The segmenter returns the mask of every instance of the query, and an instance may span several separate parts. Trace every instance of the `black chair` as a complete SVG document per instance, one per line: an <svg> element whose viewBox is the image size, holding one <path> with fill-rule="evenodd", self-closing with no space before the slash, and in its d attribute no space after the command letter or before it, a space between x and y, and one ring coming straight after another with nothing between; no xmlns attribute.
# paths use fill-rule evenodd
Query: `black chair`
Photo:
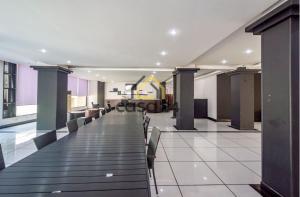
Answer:
<svg viewBox="0 0 300 197"><path fill-rule="evenodd" d="M0 143L0 171L4 169L5 168L5 164L2 150L1 145Z"/></svg>
<svg viewBox="0 0 300 197"><path fill-rule="evenodd" d="M92 122L92 116L88 116L90 117L86 117L85 120L84 125L88 124L88 123Z"/></svg>
<svg viewBox="0 0 300 197"><path fill-rule="evenodd" d="M143 119L144 121L147 113L146 110L143 110L142 115L143 115Z"/></svg>
<svg viewBox="0 0 300 197"><path fill-rule="evenodd" d="M75 132L79 130L78 129L77 119L72 119L74 120L69 120L71 121L67 122L68 131L71 133L71 132Z"/></svg>
<svg viewBox="0 0 300 197"><path fill-rule="evenodd" d="M144 136L147 144L148 133L148 129L150 121L150 118L147 116L146 116L143 124L144 130Z"/></svg>
<svg viewBox="0 0 300 197"><path fill-rule="evenodd" d="M54 129L53 131L46 133L33 139L34 142L37 149L39 150L51 143L57 141L57 137L56 132Z"/></svg>
<svg viewBox="0 0 300 197"><path fill-rule="evenodd" d="M94 118L97 119L100 117L99 112L99 111L95 113Z"/></svg>
<svg viewBox="0 0 300 197"><path fill-rule="evenodd" d="M156 152L157 148L161 133L159 129L155 127L152 130L150 140L148 145L147 154L147 161L149 172L150 178L151 176L151 171L150 171L152 168L154 182L155 184L156 194L158 194L156 179L154 167L154 161L156 157Z"/></svg>
<svg viewBox="0 0 300 197"><path fill-rule="evenodd" d="M102 116L106 114L106 110L104 109L105 110L101 110L101 112Z"/></svg>

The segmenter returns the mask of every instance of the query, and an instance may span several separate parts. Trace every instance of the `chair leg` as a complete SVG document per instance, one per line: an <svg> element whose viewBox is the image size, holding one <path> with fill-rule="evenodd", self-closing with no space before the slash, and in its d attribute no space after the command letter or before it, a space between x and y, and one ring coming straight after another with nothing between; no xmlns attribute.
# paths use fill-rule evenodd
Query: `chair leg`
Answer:
<svg viewBox="0 0 300 197"><path fill-rule="evenodd" d="M149 176L151 179L151 170L149 168Z"/></svg>
<svg viewBox="0 0 300 197"><path fill-rule="evenodd" d="M156 194L158 194L158 191L157 186L155 172L154 167L154 165L152 169L154 182L155 184Z"/></svg>

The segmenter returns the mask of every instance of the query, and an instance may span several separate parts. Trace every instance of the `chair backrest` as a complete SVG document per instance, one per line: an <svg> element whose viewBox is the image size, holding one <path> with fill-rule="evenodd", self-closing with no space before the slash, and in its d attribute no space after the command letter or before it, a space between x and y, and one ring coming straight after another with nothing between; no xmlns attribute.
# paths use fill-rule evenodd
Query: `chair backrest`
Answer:
<svg viewBox="0 0 300 197"><path fill-rule="evenodd" d="M78 127L81 127L85 125L85 117L79 117L81 118L77 118L77 121Z"/></svg>
<svg viewBox="0 0 300 197"><path fill-rule="evenodd" d="M37 149L39 150L51 143L56 141L57 139L56 131L54 129L53 131L46 133L33 139L33 140L35 144Z"/></svg>
<svg viewBox="0 0 300 197"><path fill-rule="evenodd" d="M149 129L148 128L150 121L150 117L146 116L144 120L143 127L144 125L144 130L145 132Z"/></svg>
<svg viewBox="0 0 300 197"><path fill-rule="evenodd" d="M88 124L88 123L92 122L92 116L88 116L90 117L86 117L85 120L84 125Z"/></svg>
<svg viewBox="0 0 300 197"><path fill-rule="evenodd" d="M150 159L151 162L154 162L156 152L159 140L160 140L161 131L158 128L154 127L153 128L151 134L151 136L148 144L147 155L148 160Z"/></svg>
<svg viewBox="0 0 300 197"><path fill-rule="evenodd" d="M69 120L71 121L67 122L68 131L71 133L72 132L76 132L78 129L77 119L72 119L74 120Z"/></svg>
<svg viewBox="0 0 300 197"><path fill-rule="evenodd" d="M5 164L2 150L1 145L0 143L0 170L1 170L5 168Z"/></svg>
<svg viewBox="0 0 300 197"><path fill-rule="evenodd" d="M101 116L99 116L99 111L95 113L94 118L97 119Z"/></svg>

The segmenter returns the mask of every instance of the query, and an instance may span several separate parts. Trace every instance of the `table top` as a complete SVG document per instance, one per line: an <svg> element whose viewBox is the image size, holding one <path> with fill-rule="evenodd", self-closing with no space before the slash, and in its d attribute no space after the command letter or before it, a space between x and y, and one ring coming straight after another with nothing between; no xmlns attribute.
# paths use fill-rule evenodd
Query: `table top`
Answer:
<svg viewBox="0 0 300 197"><path fill-rule="evenodd" d="M101 196L108 197L150 197L150 190L145 152L144 137L142 125L142 118L140 113L127 113L111 112L87 125L79 128L78 132L74 132L51 144L0 172L0 197L46 197L50 196L73 197L97 197Z"/></svg>

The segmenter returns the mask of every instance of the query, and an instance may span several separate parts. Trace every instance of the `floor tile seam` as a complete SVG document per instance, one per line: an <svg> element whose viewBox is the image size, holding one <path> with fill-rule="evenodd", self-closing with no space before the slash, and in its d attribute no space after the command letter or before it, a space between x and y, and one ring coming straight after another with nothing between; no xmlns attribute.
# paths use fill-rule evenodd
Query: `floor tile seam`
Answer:
<svg viewBox="0 0 300 197"><path fill-rule="evenodd" d="M179 184L174 172L173 168L172 167L167 154L165 150L165 147L163 145L162 143L162 146L166 157L167 159L167 161L172 172L174 178L176 182L178 189L180 193L181 197L184 197L182 192L179 186Z"/></svg>
<svg viewBox="0 0 300 197"><path fill-rule="evenodd" d="M243 161L239 161L239 160L235 158L224 150L222 148L218 147L219 148L226 154L233 159L234 159L234 161L239 163L243 166L247 168L249 170L257 175L261 178L261 176L259 175L253 170L248 167L241 162L245 162ZM255 162L254 160L253 162Z"/></svg>
<svg viewBox="0 0 300 197"><path fill-rule="evenodd" d="M213 169L211 169L209 165L204 161L204 163L215 175L223 184L224 185L225 185L228 190L236 197L238 196L227 186L226 186L225 182L221 179ZM195 152L191 146L190 147L195 154L197 154L203 161L203 159L196 151Z"/></svg>

